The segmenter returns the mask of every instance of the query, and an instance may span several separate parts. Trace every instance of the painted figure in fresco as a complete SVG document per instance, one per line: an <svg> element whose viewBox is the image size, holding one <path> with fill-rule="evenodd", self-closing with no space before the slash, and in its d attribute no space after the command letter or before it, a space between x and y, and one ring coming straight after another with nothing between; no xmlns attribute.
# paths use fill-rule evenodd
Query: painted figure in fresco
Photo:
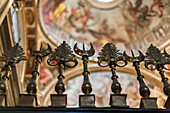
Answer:
<svg viewBox="0 0 170 113"><path fill-rule="evenodd" d="M160 17L162 17L163 13L164 6L162 2L161 1L163 0L153 0L153 2L149 9L151 11L153 11L153 8L156 6L158 6L160 13Z"/></svg>
<svg viewBox="0 0 170 113"><path fill-rule="evenodd" d="M146 21L149 21L151 16L152 17L159 15L158 14L158 12L154 11L153 10L153 6L154 8L157 4L158 5L160 13L161 13L160 16L162 16L163 12L163 7L164 7L162 3L161 4L161 0L154 0L150 7L147 5L142 6L142 0L136 0L135 5L134 7L130 0L127 0L128 4L129 2L130 7L128 8L129 12L133 17L135 22L136 22L140 25L145 28L147 28L148 24L147 26Z"/></svg>
<svg viewBox="0 0 170 113"><path fill-rule="evenodd" d="M66 89L65 93L68 94L67 101L68 101L67 106L78 106L78 96L81 92L81 87L80 87L82 83L81 81L83 81L81 76L74 78L70 80L67 82L66 83Z"/></svg>
<svg viewBox="0 0 170 113"><path fill-rule="evenodd" d="M65 6L62 2L55 11L54 14L54 21L55 23L58 27L62 27L65 23L65 22L67 19L68 11L66 5Z"/></svg>
<svg viewBox="0 0 170 113"><path fill-rule="evenodd" d="M54 12L56 9L60 4L61 3L66 0L44 0L42 4L43 12L43 16L45 23L51 25L53 23L54 17Z"/></svg>
<svg viewBox="0 0 170 113"><path fill-rule="evenodd" d="M88 7L84 5L80 0L78 3L78 8L76 9L72 7L71 11L72 13L72 14L69 19L70 23L72 26L72 27L76 28L77 32L81 31L84 32L85 32L84 27L87 27L87 21L91 18L93 18L89 15L91 15L90 11L91 7Z"/></svg>
<svg viewBox="0 0 170 113"><path fill-rule="evenodd" d="M105 74L100 77L96 75L94 75L96 76L92 75L94 77L90 78L92 79L92 84L94 81L93 89L94 87L93 92L94 94L95 92L95 96L96 106L102 107L107 106L109 106L109 102L108 104L110 98L111 88L111 78L110 80L111 76L109 74Z"/></svg>
<svg viewBox="0 0 170 113"><path fill-rule="evenodd" d="M100 92L103 96L102 101L103 105L108 105L108 102L110 98L111 97L107 96L111 94L111 81L110 76L106 75L103 77L103 85L100 91Z"/></svg>
<svg viewBox="0 0 170 113"><path fill-rule="evenodd" d="M40 70L40 81L39 82L41 87L45 86L47 84L53 79L53 75L51 71L46 67L41 65Z"/></svg>
<svg viewBox="0 0 170 113"><path fill-rule="evenodd" d="M107 23L107 19L104 19L100 26L101 27L97 30L99 31L95 31L91 29L88 29L88 33L89 31L90 33L93 37L97 39L93 44L94 45L97 52L99 52L102 46L104 46L104 44L109 43L115 43L113 44L122 43L126 43L126 40L119 38L113 38L112 36L116 31L115 29L111 28L109 28L109 25Z"/></svg>
<svg viewBox="0 0 170 113"><path fill-rule="evenodd" d="M125 45L131 45L136 49L142 48L142 43L141 41L142 37L142 33L149 32L150 30L150 28L149 28L153 21L153 18L151 17L160 17L159 12L162 14L161 9L162 11L161 7L164 5L161 3L161 0L154 0L149 3L151 4L144 4L144 0L136 0L134 4L130 1L132 0L126 0L129 5L130 6L127 6L125 10L128 10L124 12L124 17L128 19L130 23L126 24L126 28L127 34L128 34L131 41L129 42L132 44L127 44ZM157 4L162 4L159 8L160 10L158 12L157 10L155 11L153 10L155 6L159 5ZM129 46L125 46L127 47Z"/></svg>
<svg viewBox="0 0 170 113"><path fill-rule="evenodd" d="M144 0L136 0L135 5L134 7L131 2L128 0L127 1L129 2L130 6L132 9L133 10L138 12L139 11L139 7L142 5L142 1Z"/></svg>
<svg viewBox="0 0 170 113"><path fill-rule="evenodd" d="M136 80L131 80L131 82L126 86L125 91L126 93L127 91L128 96L127 97L127 101L130 107L134 108L138 108L140 104L140 96L138 90L137 84L138 86L138 84Z"/></svg>
<svg viewBox="0 0 170 113"><path fill-rule="evenodd" d="M139 9L142 4L142 0L136 0L135 5L134 7L130 0L127 0L128 4L129 2L130 7L128 9L129 12L132 16L135 22L136 22L140 25L145 26L142 22L138 20L138 15L140 11L139 10L141 9Z"/></svg>

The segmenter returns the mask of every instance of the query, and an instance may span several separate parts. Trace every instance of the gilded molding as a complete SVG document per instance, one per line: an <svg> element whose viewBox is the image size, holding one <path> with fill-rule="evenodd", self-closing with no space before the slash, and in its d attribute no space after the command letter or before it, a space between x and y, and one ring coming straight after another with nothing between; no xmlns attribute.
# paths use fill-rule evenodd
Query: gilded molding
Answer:
<svg viewBox="0 0 170 113"><path fill-rule="evenodd" d="M0 9L0 25L1 25L4 19L8 13L9 10L14 0L6 0L6 2L4 2L4 3Z"/></svg>

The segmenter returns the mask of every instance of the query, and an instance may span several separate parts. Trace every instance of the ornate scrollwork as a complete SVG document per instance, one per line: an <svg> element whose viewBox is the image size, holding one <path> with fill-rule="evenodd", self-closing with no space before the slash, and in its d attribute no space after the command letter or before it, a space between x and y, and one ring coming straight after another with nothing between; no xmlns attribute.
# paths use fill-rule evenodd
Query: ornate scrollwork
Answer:
<svg viewBox="0 0 170 113"><path fill-rule="evenodd" d="M16 64L18 64L20 61L25 60L26 60L26 57L24 55L24 51L22 47L17 43L17 44L8 51L0 56L0 62L5 62L5 66L0 68L2 68L1 72L2 71L6 71L3 77L2 78L1 82L0 83L0 94L4 93L6 92L6 88L5 81L8 80L9 80L8 74Z"/></svg>
<svg viewBox="0 0 170 113"><path fill-rule="evenodd" d="M119 51L115 45L111 43L107 43L103 48L99 54L98 61L99 66L103 67L107 67L111 62L115 65L113 66L125 67L123 66L127 65L127 61L126 61L124 56L120 53L119 52ZM123 65L118 64L118 62L121 62L119 61L123 61ZM103 62L106 62L106 65L102 65Z"/></svg>
<svg viewBox="0 0 170 113"><path fill-rule="evenodd" d="M1 62L5 62L7 64L5 65L10 65L11 67L16 66L14 65L18 63L22 60L26 60L26 57L22 55L24 55L25 54L23 49L18 43L8 51L5 53L1 55L3 56L0 56L0 60Z"/></svg>
<svg viewBox="0 0 170 113"><path fill-rule="evenodd" d="M160 50L151 44L149 48L147 50L145 60L144 58L145 63L145 67L148 69L152 70L157 69L159 72L161 76L162 80L162 81L164 84L164 92L166 95L170 95L170 85L168 81L168 77L167 79L164 73L163 69L167 69L168 70L165 66L166 64L170 64L170 55L167 54L165 50L164 49L164 53L161 53Z"/></svg>
<svg viewBox="0 0 170 113"><path fill-rule="evenodd" d="M47 63L51 66L57 66L58 64L59 68L59 72L58 81L55 87L55 91L59 94L63 94L65 90L65 86L63 82L64 77L63 74L63 69L66 67L72 68L76 66L78 63L78 62L74 54L72 54L71 48L64 40L63 43L55 49L56 50L52 52L52 55L50 55L48 61L47 59ZM71 62L75 64L72 65Z"/></svg>
<svg viewBox="0 0 170 113"><path fill-rule="evenodd" d="M42 43L40 49L41 50L37 50L33 49L35 48L35 45L33 45L30 51L30 54L35 57L36 57L35 65L34 70L32 73L32 77L28 85L27 86L27 92L30 94L35 94L37 92L35 80L36 80L37 75L39 75L38 68L38 67L41 62L43 57L48 56L51 52L52 50L49 44L46 45L48 46L47 49L43 50L42 47Z"/></svg>
<svg viewBox="0 0 170 113"><path fill-rule="evenodd" d="M132 62L134 67L135 67L135 69L137 73L137 79L139 82L140 86L139 91L141 96L144 97L149 97L150 93L150 91L148 87L146 85L143 79L144 79L144 77L141 73L140 68L140 64L143 60L144 62L144 56L141 51L138 50L139 54L139 56L135 56L133 52L134 51L131 51L132 55L132 57L128 56L124 50L124 53L123 54L126 58L126 60Z"/></svg>
<svg viewBox="0 0 170 113"><path fill-rule="evenodd" d="M127 61L126 61L124 56L122 55L124 54L118 53L119 51L115 45L111 43L106 43L108 44L105 44L103 48L99 54L98 61L98 65L102 67L106 67L109 66L111 68L112 76L111 78L113 81L111 88L113 93L117 94L121 94L120 93L122 89L120 84L117 79L119 77L116 74L116 70L115 68L116 66L121 67L125 66L126 64L127 66ZM123 61L123 65L118 64L118 62L121 62L119 61ZM107 65L102 65L102 63L103 62Z"/></svg>
<svg viewBox="0 0 170 113"><path fill-rule="evenodd" d="M165 66L166 64L170 64L170 54L169 56L165 50L164 49L164 53L161 53L160 50L151 44L149 48L147 49L146 56L144 62L145 60L145 67L148 69L153 70L157 68L158 69L160 67L164 68L162 69L166 69L168 70Z"/></svg>
<svg viewBox="0 0 170 113"><path fill-rule="evenodd" d="M84 78L82 86L82 92L85 94L90 94L92 92L92 88L89 78L89 76L87 76L91 73L88 71L87 63L88 65L88 57L90 57L94 55L95 51L93 46L90 42L91 48L88 50L86 50L84 44L83 45L83 50L82 50L77 47L77 42L74 46L74 49L75 53L81 56L82 56L83 64L84 66L84 70L82 74L83 74Z"/></svg>
<svg viewBox="0 0 170 113"><path fill-rule="evenodd" d="M64 66L71 67L69 68L75 67L78 63L74 54L71 53L74 51L71 51L71 47L64 41L63 42L58 48L56 48L52 55L50 55L49 59L47 61L50 66L55 66L60 64L61 62ZM71 62L75 64L71 65Z"/></svg>

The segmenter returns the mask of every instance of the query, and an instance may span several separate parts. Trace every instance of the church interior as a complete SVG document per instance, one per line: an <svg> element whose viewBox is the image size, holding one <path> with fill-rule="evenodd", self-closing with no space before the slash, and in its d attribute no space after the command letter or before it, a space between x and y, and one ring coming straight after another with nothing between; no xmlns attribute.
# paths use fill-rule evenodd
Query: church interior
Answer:
<svg viewBox="0 0 170 113"><path fill-rule="evenodd" d="M47 108L46 112L51 109L54 111L58 108L62 111L63 109L69 112L69 109L74 111L75 109L80 112L80 109L85 112L93 108L98 112L104 112L108 110L110 112L115 109L120 108L116 113L123 112L121 109L140 110L146 108L149 110L156 112L160 110L166 110L170 109L170 23L170 0L0 0L0 80L0 112L6 110L10 113L14 112L25 107L30 107L33 113L37 111L33 108L40 108L40 110Z"/></svg>

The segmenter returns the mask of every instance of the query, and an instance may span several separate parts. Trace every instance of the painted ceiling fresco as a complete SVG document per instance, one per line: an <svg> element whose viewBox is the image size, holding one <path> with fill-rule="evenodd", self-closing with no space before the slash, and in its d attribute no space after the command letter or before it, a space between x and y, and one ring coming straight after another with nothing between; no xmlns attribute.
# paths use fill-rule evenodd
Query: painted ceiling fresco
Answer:
<svg viewBox="0 0 170 113"><path fill-rule="evenodd" d="M92 3L92 0L74 0L74 2L71 0L40 0L39 6L40 6L39 10L40 14L40 22L43 30L48 39L58 45L64 40L72 47L77 42L79 42L80 49L82 47L82 43L86 43L87 49L91 41L96 50L96 57L101 49L106 43L110 42L114 44L122 51L126 50L128 51L132 49L135 50L139 49L144 52L148 46L152 43L158 46L164 42L169 38L170 34L170 4L170 0L157 0L121 0L117 4L116 0L112 0L105 2L100 1L102 0L94 0ZM105 7L101 7L106 5L111 4L109 8Z"/></svg>
<svg viewBox="0 0 170 113"><path fill-rule="evenodd" d="M104 0L105 2L101 0L39 0L39 15L40 29L44 34L48 40L57 45L59 45L65 40L72 48L77 41L80 49L84 42L86 49L90 48L88 43L90 42L94 45L96 52L94 56L90 60L96 60L97 56L103 46L107 43L114 43L122 53L125 49L128 53L131 49L135 51L134 52L138 49L145 53L146 50L152 42L155 46L159 46L168 40L170 36L170 0L155 0ZM101 72L91 74L90 78L94 87L93 93L97 94L96 95L96 100L97 106L108 106L107 102L111 93L110 88L111 79L107 80L111 76L109 72L103 72L104 76L99 76ZM51 85L58 74L58 69L55 67L50 67L46 64L46 60L44 60L40 68L39 91L38 98L40 98L39 105L48 105L42 103L48 103L46 95L49 91L52 86ZM132 107L138 107L140 99L139 93L135 92L138 90L138 83L135 77L131 75L118 73L119 79L123 86L123 92L133 97L128 97L128 104ZM66 84L66 93L69 94L68 100L69 106L77 106L78 97L77 96L81 93L80 89L82 76L79 76L70 80ZM154 87L151 83L147 83L153 91L153 97L157 95L159 102L159 108L162 108L164 104L166 96L159 90L161 89ZM109 96L107 97L102 95L103 92ZM98 81L93 81L97 77Z"/></svg>
<svg viewBox="0 0 170 113"><path fill-rule="evenodd" d="M97 107L109 107L110 94L112 94L111 87L110 87L112 83L111 76L111 72L93 72L95 73L91 73L90 78L93 88L93 90L92 94L95 94L95 103ZM119 82L120 82L122 87L122 91L121 93L127 94L127 104L132 108L139 108L140 104L140 101L141 97L139 93L139 84L135 76L126 73L122 73L118 72L117 73L119 77ZM80 94L84 94L81 91L81 86L83 82L83 77L84 76L80 75L66 82L66 89L65 93L67 94L68 98L68 107L78 107L78 98ZM151 92L151 97L157 97L157 103L159 108L163 108L165 102L167 98L161 90L162 89L160 89L149 82L146 81L147 86L150 88Z"/></svg>

